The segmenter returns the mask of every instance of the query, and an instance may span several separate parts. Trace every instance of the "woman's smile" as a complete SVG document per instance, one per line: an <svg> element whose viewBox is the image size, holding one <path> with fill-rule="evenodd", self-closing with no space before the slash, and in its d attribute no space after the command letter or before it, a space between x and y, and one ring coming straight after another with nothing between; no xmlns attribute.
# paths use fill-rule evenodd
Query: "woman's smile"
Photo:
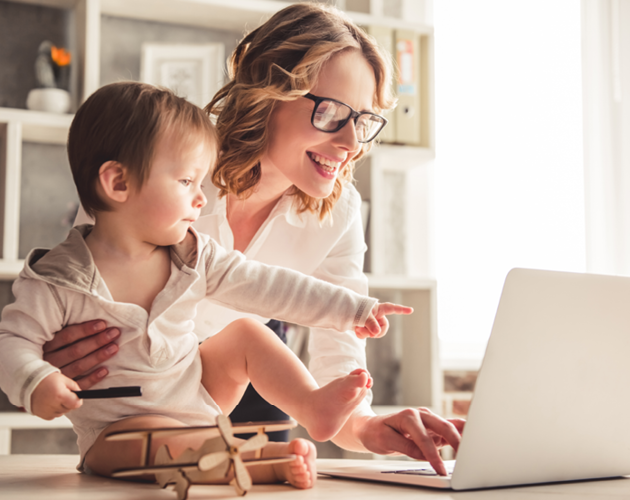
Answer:
<svg viewBox="0 0 630 500"><path fill-rule="evenodd" d="M334 179L338 172L340 166L342 165L343 161L336 161L322 156L316 153L312 152L307 152L307 154L314 165L318 173L327 179Z"/></svg>

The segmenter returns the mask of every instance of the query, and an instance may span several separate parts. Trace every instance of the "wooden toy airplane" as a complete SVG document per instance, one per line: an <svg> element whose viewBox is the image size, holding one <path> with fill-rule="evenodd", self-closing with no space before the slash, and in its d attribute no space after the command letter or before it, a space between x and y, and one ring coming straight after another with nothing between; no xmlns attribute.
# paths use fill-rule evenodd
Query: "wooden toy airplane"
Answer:
<svg viewBox="0 0 630 500"><path fill-rule="evenodd" d="M294 421L254 422L232 425L228 417L224 415L218 415L216 426L208 426L144 429L112 432L104 438L109 441L142 439L141 463L139 467L114 471L112 477L127 477L153 473L162 488L174 483L179 500L187 500L189 486L225 478L232 469L235 477L231 482L239 496L244 496L253 485L247 467L257 465L287 462L295 459L295 455L284 456L265 459L261 458L261 450L269 440L265 433L293 428L298 424ZM174 460L165 444L158 449L153 465L149 464L152 439L195 433L202 431L209 436L198 450L187 450ZM232 433L242 434L253 433L257 434L238 445ZM243 460L240 455L247 451L256 451L255 458Z"/></svg>

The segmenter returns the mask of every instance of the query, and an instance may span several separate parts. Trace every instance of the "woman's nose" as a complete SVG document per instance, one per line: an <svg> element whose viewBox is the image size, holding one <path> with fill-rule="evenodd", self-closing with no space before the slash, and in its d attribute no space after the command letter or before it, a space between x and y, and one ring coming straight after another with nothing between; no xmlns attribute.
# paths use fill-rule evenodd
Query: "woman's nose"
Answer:
<svg viewBox="0 0 630 500"><path fill-rule="evenodd" d="M361 145L358 141L358 139L354 120L350 119L336 134L337 144L346 150L351 153L356 153L361 149Z"/></svg>

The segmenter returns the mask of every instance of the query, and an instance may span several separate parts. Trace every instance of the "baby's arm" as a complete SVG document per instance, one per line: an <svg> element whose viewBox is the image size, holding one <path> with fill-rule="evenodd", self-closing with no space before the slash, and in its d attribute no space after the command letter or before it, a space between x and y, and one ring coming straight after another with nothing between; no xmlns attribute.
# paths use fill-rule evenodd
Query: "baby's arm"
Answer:
<svg viewBox="0 0 630 500"><path fill-rule="evenodd" d="M81 390L79 385L73 380L60 373L52 373L44 378L34 390L31 397L31 412L35 415L46 420L51 420L81 406L82 402L73 391Z"/></svg>
<svg viewBox="0 0 630 500"><path fill-rule="evenodd" d="M383 335L387 327L386 315L412 312L409 308L391 305L379 305L376 299L360 295L346 288L334 285L286 268L266 265L256 261L248 260L239 252L228 252L215 242L211 240L206 248L208 252L206 269L207 291L210 300L243 312L247 312L312 327L318 327L344 331L358 327L363 328L369 320L369 328L360 331L363 336L378 336Z"/></svg>
<svg viewBox="0 0 630 500"><path fill-rule="evenodd" d="M63 314L59 304L48 285L38 280L18 278L13 286L13 292L17 300L4 308L0 325L0 386L14 405L24 407L29 412L48 419L54 418L47 409L41 412L41 408L48 408L63 390L57 388L51 392L51 385L57 387L52 381L59 378L59 370L42 359L42 344L53 337L52 332L58 331L63 325ZM67 411L81 404L75 394L66 395L70 400L63 399ZM65 387L75 387L75 382L63 376ZM38 388L44 381L47 381L43 389Z"/></svg>

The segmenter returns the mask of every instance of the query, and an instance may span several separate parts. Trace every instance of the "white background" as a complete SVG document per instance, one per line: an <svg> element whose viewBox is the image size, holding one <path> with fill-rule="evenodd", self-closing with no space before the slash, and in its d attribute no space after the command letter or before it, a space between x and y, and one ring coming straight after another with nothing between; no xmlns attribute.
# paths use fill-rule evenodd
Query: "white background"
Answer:
<svg viewBox="0 0 630 500"><path fill-rule="evenodd" d="M438 290L438 328L444 367L475 368L479 364L492 324L505 275L513 266L574 271L585 271L585 233L582 126L580 3L574 0L439 0L434 3L436 80L436 255Z"/></svg>

